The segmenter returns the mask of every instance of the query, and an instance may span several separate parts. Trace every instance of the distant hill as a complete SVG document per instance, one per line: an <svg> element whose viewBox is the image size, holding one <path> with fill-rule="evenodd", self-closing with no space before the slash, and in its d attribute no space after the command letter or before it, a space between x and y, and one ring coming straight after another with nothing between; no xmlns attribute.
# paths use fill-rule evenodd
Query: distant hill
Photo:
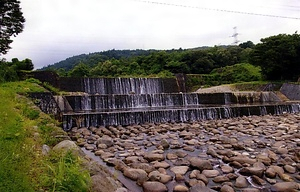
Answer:
<svg viewBox="0 0 300 192"><path fill-rule="evenodd" d="M74 66L75 66L81 62L91 67L96 66L99 62L103 62L107 60L113 59L128 58L138 56L145 56L149 55L154 52L158 52L162 50L153 50L155 49L145 50L140 49L132 50L117 50L113 49L111 50L105 51L86 54L83 54L71 57L53 64L47 66L40 69L41 70L60 69L64 69L68 71L74 68ZM199 47L187 49L184 50L202 50L212 48L207 46L202 46L204 47ZM168 50L164 50L169 53L176 51L185 51L181 48L176 50L174 49ZM225 47L227 46L222 46Z"/></svg>
<svg viewBox="0 0 300 192"><path fill-rule="evenodd" d="M127 58L131 57L136 56L148 55L153 52L155 52L158 50L143 50L139 49L133 50L116 50L111 50L101 52L97 52L88 54L83 54L71 57L68 58L64 60L42 68L39 70L59 69L61 68L66 70L67 71L73 69L77 64L81 62L87 65L92 67L100 62L103 62L107 60L114 59Z"/></svg>

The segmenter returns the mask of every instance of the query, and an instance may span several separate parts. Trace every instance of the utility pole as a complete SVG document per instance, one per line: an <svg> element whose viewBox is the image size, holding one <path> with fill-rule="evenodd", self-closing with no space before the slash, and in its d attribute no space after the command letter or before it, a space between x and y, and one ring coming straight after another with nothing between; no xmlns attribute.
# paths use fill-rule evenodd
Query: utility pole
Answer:
<svg viewBox="0 0 300 192"><path fill-rule="evenodd" d="M239 34L237 32L237 27L232 28L234 29L234 34L231 36L234 38L234 42L231 44L236 45L241 41L238 40L238 36Z"/></svg>

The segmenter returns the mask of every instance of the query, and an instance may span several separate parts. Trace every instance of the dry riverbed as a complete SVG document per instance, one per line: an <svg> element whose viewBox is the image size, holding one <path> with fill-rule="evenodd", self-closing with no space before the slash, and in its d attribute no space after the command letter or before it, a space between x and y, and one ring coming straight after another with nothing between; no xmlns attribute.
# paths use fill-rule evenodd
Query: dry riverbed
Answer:
<svg viewBox="0 0 300 192"><path fill-rule="evenodd" d="M184 123L167 123L155 124L151 123L140 125L78 128L74 128L69 133L70 137L79 145L95 155L110 167L112 167L126 179L122 181L126 188L119 189L119 191L143 191L147 192L178 191L188 191L192 192L201 191L218 191L225 192L238 191L249 192L272 191L277 192L300 191L300 114L284 114L276 116L253 116L219 120L212 120Z"/></svg>

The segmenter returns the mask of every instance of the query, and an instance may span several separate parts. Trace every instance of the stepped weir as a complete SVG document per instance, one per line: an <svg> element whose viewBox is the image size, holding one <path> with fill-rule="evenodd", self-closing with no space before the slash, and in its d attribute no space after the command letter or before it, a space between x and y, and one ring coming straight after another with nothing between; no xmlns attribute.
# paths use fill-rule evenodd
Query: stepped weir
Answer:
<svg viewBox="0 0 300 192"><path fill-rule="evenodd" d="M60 83L61 89L71 92L70 94L52 97L48 95L44 96L44 100L40 95L33 95L34 98L42 100L40 103L42 110L49 113L58 112L63 124L63 129L67 131L75 127L103 126L118 125L124 125L150 123L177 122L183 122L204 120L228 118L243 116L290 113L300 112L300 104L296 102L282 102L274 92L236 92L214 93L186 93L175 79L145 78L85 78L71 79L63 78Z"/></svg>

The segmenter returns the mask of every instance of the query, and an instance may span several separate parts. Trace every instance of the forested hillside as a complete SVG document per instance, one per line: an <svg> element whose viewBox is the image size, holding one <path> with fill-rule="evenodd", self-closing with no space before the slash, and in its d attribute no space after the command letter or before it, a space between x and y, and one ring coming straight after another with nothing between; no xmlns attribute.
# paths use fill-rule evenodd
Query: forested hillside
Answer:
<svg viewBox="0 0 300 192"><path fill-rule="evenodd" d="M42 70L54 70L63 76L126 76L130 75L137 76L147 76L155 74L164 74L166 75L176 73L184 73L205 74L210 73L213 69L232 65L237 63L248 62L248 53L253 43L247 43L251 46L231 46L207 47L185 50L181 49L165 50L113 50L96 53L79 55L67 59L58 63L43 68Z"/></svg>
<svg viewBox="0 0 300 192"><path fill-rule="evenodd" d="M221 73L223 68L229 66L240 66L238 64L251 64L261 68L261 75L267 80L297 80L300 75L300 35L296 33L291 35L285 34L281 34L261 39L261 43L254 45L250 40L237 46L225 46L203 47L192 49L153 50L112 50L95 53L78 55L44 68L41 70L52 70L57 72L60 76L83 77L124 77L128 76L132 77L157 76L162 77L171 76L176 73L195 74L210 74L216 76L216 71ZM241 80L252 80L253 78L240 77ZM225 73L217 77L227 78ZM254 75L257 76L257 69L256 71Z"/></svg>
<svg viewBox="0 0 300 192"><path fill-rule="evenodd" d="M100 62L103 62L110 59L114 59L127 58L135 56L147 55L155 51L153 50L142 50L136 49L138 50L110 50L106 51L87 54L83 54L71 57L59 62L52 65L48 65L40 70L57 69L65 69L66 71L71 70L75 66L81 62L91 67Z"/></svg>

